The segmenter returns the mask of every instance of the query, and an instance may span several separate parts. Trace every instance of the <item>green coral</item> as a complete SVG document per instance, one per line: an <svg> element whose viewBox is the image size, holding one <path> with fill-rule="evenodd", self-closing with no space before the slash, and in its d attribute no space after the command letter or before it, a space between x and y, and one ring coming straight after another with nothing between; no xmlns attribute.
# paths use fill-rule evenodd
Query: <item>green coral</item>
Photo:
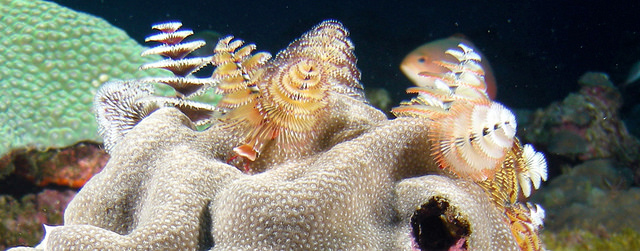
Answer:
<svg viewBox="0 0 640 251"><path fill-rule="evenodd" d="M0 145L0 156L15 148L32 147L43 149L49 147L63 147L82 140L101 141L97 133L97 124L91 111L92 102L97 87L106 80L138 78L151 74L158 76L158 72L138 71L138 67L144 63L158 60L158 57L139 57L140 53L145 49L124 32L102 19L63 7L51 2L30 0L0 0L0 28L3 32L0 42L0 88L3 93L0 97Z"/></svg>

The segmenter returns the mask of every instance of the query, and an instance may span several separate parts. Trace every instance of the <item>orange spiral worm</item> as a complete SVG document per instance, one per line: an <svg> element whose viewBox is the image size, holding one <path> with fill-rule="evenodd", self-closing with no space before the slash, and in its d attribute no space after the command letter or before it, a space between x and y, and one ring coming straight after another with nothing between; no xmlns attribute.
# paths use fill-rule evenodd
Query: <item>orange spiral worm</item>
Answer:
<svg viewBox="0 0 640 251"><path fill-rule="evenodd" d="M442 168L447 169L461 177L477 181L482 181L493 177L496 172L500 169L505 158L507 151L513 147L516 125L515 116L506 108L498 103L491 101L486 93L486 85L484 81L484 71L480 64L481 57L469 47L463 44L459 44L458 49L449 49L446 53L452 55L459 62L438 62L450 71L443 73L434 73L424 72L419 74L428 79L424 86L408 88L407 92L419 94L410 101L402 102L400 107L393 108L392 112L398 116L421 117L432 120L428 136L431 147L431 153Z"/></svg>
<svg viewBox="0 0 640 251"><path fill-rule="evenodd" d="M241 47L245 42L241 40L232 40L233 36L229 36L219 41L214 50L214 54L212 58L212 63L216 68L211 76L219 82L216 89L217 93L224 95L217 106L226 110L231 110L250 103L254 105L258 95L255 89L256 81L261 74L261 69L271 57L270 53L260 52L254 55L250 53L257 47L253 44L249 44ZM234 116L233 114L228 116Z"/></svg>
<svg viewBox="0 0 640 251"><path fill-rule="evenodd" d="M513 146L516 124L515 117L508 109L497 103L493 103L489 106L485 105L476 105L468 103L458 103L450 109L452 116L447 116L433 122L429 132L429 138L431 142L432 154L442 168L446 168L460 176L477 181L485 180L492 177L501 167L507 152Z"/></svg>
<svg viewBox="0 0 640 251"><path fill-rule="evenodd" d="M232 110L222 119L231 125L241 127L246 143L233 149L237 155L254 161L267 145L273 142L291 150L300 147L315 134L320 120L327 115L328 95L332 92L346 95L363 100L362 87L359 82L360 73L355 64L354 46L348 38L348 31L337 21L329 20L321 23L290 44L286 49L278 53L274 59L262 65L251 62L252 58L235 61L231 67L221 63L219 67L228 67L226 78L235 83L228 86L219 84L219 91L226 94L222 105ZM242 73L245 65L254 65L256 69L249 74ZM244 80L240 81L240 75Z"/></svg>

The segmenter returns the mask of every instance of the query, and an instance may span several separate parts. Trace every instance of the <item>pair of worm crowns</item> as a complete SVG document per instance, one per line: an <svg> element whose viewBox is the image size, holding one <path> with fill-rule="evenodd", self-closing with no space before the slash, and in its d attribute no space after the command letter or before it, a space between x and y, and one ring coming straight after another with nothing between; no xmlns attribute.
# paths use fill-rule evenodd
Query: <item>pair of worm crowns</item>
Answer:
<svg viewBox="0 0 640 251"><path fill-rule="evenodd" d="M342 94L364 101L364 96L360 80L360 73L355 64L354 46L348 37L348 31L337 21L327 20L314 27L292 43L272 59L268 52L253 53L257 46L229 36L222 39L215 46L212 57L189 57L190 53L205 45L204 41L183 42L185 38L193 34L191 30L181 29L181 22L169 22L152 26L161 33L147 37L145 41L160 42L160 45L144 51L142 55L162 55L166 60L142 65L141 69L164 68L172 73L173 77L156 77L127 81L115 81L104 84L97 93L94 107L99 125L99 131L105 142L105 146L108 151L140 120L158 108L165 106L176 107L182 111L197 125L206 124L217 118L240 133L245 143L233 149L236 154L253 162L268 144L278 144L282 147L296 148L314 136L320 120L325 116L329 93ZM192 101L188 98L202 94L211 87L223 97L216 106ZM176 92L175 97L154 97L153 83L161 83L172 87ZM215 67L211 77L203 78L195 77L194 73L208 64Z"/></svg>
<svg viewBox="0 0 640 251"><path fill-rule="evenodd" d="M484 80L484 71L480 64L482 58L470 47L461 43L457 47L446 51L456 62L443 61L435 62L449 71L442 73L423 72L419 74L429 80L425 86L408 88L407 92L418 95L411 100L403 102L391 111L398 117L420 117L430 119L430 124L428 137L432 155L442 169L446 169L460 178L471 180L482 186L496 206L505 212L515 238L523 250L542 250L539 233L545 213L541 206L518 202L518 196L529 197L533 189L538 189L542 181L547 180L547 170L546 161L542 153L536 152L531 145L527 144L523 146L515 136L516 130L516 122L514 114L504 106L491 100L486 93L486 84Z"/></svg>

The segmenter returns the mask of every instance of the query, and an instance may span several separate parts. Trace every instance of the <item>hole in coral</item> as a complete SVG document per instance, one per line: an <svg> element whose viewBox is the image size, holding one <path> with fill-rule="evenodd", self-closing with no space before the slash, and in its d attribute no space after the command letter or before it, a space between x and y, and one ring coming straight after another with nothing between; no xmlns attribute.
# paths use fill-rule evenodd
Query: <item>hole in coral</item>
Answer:
<svg viewBox="0 0 640 251"><path fill-rule="evenodd" d="M454 207L451 207L449 203L446 199L439 197L432 197L429 201L418 208L414 213L411 218L412 237L420 250L453 250L466 250L466 240L471 233L469 224L463 217L456 212Z"/></svg>

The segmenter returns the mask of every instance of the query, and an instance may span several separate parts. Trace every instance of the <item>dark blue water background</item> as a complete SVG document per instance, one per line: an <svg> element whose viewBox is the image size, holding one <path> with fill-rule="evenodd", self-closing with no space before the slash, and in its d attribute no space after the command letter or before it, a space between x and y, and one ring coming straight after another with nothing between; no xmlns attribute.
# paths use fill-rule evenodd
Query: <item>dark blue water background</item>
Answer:
<svg viewBox="0 0 640 251"><path fill-rule="evenodd" d="M631 65L640 59L640 1L410 1L201 1L183 0L179 1L67 0L55 0L61 5L96 15L123 29L141 44L145 36L151 34L150 24L169 20L181 20L186 27L196 30L214 30L224 34L229 34L257 44L259 50L267 50L274 54L312 26L325 19L339 19L351 30L365 87L383 87L389 90L397 102L408 97L404 95L405 88L411 85L398 69L399 63L408 52L427 41L462 33L475 43L491 61L499 86L498 100L511 108L526 108L543 107L554 101L561 100L570 92L579 90L576 81L585 71L602 71L608 73L616 85L624 80ZM637 88L628 88L625 93L627 106L636 102Z"/></svg>

